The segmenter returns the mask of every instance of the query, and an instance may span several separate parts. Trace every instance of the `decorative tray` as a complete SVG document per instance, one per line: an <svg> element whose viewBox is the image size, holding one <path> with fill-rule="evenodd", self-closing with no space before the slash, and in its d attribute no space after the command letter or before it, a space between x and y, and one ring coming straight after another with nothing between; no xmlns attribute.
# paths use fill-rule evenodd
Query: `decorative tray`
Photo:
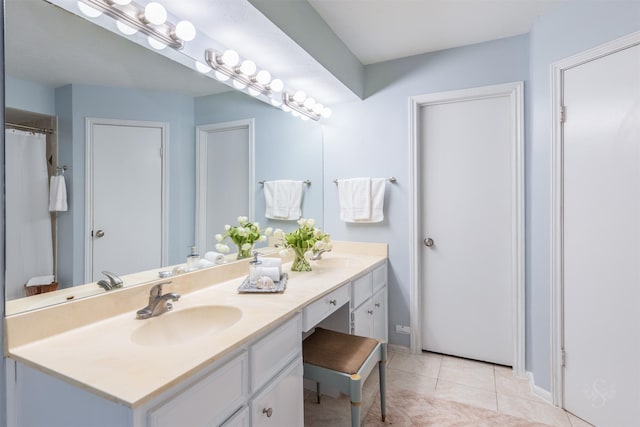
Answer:
<svg viewBox="0 0 640 427"><path fill-rule="evenodd" d="M275 286L272 288L259 288L254 285L250 285L249 277L246 277L243 282L238 288L238 293L276 293L285 291L288 278L288 273L282 273L280 280L274 283Z"/></svg>

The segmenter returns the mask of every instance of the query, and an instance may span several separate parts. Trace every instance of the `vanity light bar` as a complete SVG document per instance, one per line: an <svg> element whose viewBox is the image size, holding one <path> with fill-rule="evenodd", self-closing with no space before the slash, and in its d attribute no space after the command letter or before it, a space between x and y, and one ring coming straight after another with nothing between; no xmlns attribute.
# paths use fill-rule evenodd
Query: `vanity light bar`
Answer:
<svg viewBox="0 0 640 427"><path fill-rule="evenodd" d="M184 47L184 41L175 35L176 26L168 22L160 24L154 24L148 21L144 15L145 8L133 2L125 5L120 5L112 0L81 0L85 3L101 11L106 15L135 29L146 35L155 39L169 47L179 50Z"/></svg>
<svg viewBox="0 0 640 427"><path fill-rule="evenodd" d="M232 67L225 64L223 60L223 55L211 49L207 49L205 52L205 61L213 70L219 72L264 95L269 97L273 91L269 86L258 83L256 79L257 73L248 76L241 73L241 67L236 66Z"/></svg>
<svg viewBox="0 0 640 427"><path fill-rule="evenodd" d="M299 102L293 97L295 96L284 91L282 99L284 105L304 116L317 121L322 117L322 114L318 113L311 109L305 106L303 102Z"/></svg>

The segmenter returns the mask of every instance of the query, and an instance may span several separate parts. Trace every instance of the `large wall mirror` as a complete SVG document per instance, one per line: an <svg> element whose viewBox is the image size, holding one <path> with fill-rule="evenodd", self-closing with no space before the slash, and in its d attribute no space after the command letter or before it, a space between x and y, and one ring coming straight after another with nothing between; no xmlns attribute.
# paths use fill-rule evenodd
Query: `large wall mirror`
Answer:
<svg viewBox="0 0 640 427"><path fill-rule="evenodd" d="M322 225L323 157L322 127L316 122L302 121L198 73L43 0L6 0L5 37L5 100L8 124L5 133L16 141L7 143L6 166L9 179L21 185L7 190L7 267L6 301L25 298L23 267L33 277L54 274L60 290L95 281L104 268L122 276L138 271L133 267L123 270L98 263L90 275L87 268L99 251L92 242L114 236L115 225L102 225L112 221L131 227L122 240L106 252L131 260L149 255L143 270L184 263L192 245L204 245L200 252L210 250L211 233L217 228L222 232L226 223L233 224L239 215L251 216L264 227L295 228L296 222L266 220L264 196L260 181L284 179L309 181L304 190L302 216L312 217ZM198 161L197 141L199 133L236 123L251 123L252 141L249 153L232 149L216 158ZM63 175L67 209L50 201L50 185L55 175ZM198 232L195 218L211 212L213 217L207 230ZM135 223L153 223L160 234L152 239L154 231L144 233ZM135 194L151 176L158 188ZM195 191L204 175L209 193ZM244 167L246 180L235 177L231 173ZM105 292L95 284L86 295ZM216 173L202 174L207 167L215 168ZM135 274L125 285L136 284ZM246 205L234 203L240 199L246 200ZM38 270L25 268L39 264ZM17 311L7 308L8 315Z"/></svg>

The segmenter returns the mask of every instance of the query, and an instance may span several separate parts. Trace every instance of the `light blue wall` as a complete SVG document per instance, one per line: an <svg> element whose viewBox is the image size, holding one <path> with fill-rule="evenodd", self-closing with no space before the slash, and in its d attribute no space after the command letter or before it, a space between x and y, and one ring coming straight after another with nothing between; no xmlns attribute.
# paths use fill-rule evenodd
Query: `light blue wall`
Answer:
<svg viewBox="0 0 640 427"><path fill-rule="evenodd" d="M578 1L562 2L545 15L538 19L530 33L530 71L531 83L528 94L526 165L526 226L527 334L526 349L527 369L534 373L536 384L549 391L551 382L550 354L550 266L551 212L551 124L550 67L552 63L640 29L640 1Z"/></svg>
<svg viewBox="0 0 640 427"><path fill-rule="evenodd" d="M193 98L188 96L152 91L80 85L71 85L56 89L56 113L59 119L59 147L60 161L72 165L66 174L69 200L69 212L59 215L60 247L68 247L72 242L74 250L72 257L61 254L59 261L59 279L60 283L84 283L84 217L85 199L84 195L85 181L85 118L98 118L166 122L169 126L168 150L169 154L168 170L169 176L169 229L168 242L169 264L183 262L190 246L194 245L195 167L195 144Z"/></svg>
<svg viewBox="0 0 640 427"><path fill-rule="evenodd" d="M284 221L268 220L264 217L265 209L263 189L256 181L282 179L311 180L312 184L305 187L303 197L303 217L316 218L318 226L322 227L323 203L323 141L322 128L317 122L302 120L264 103L251 98L244 94L234 91L195 99L195 125L211 124L253 118L255 127L255 218L261 225L290 230L297 227L296 221ZM227 183L232 191L232 183Z"/></svg>
<svg viewBox="0 0 640 427"><path fill-rule="evenodd" d="M23 80L7 75L5 78L6 87L5 102L7 108L14 108L32 112L54 116L55 114L55 88L49 87L36 83Z"/></svg>
<svg viewBox="0 0 640 427"><path fill-rule="evenodd" d="M389 337L392 344L409 346L409 336L395 333L395 324L409 325L409 263L410 245L418 236L409 236L409 138L408 111L409 97L414 95L526 80L528 75L528 36L521 36L370 65L365 68L365 91L369 96L362 102L335 106L333 117L325 122L325 227L335 239L360 241L385 242L389 244ZM385 221L378 224L345 224L339 220L339 208L336 186L331 182L335 179L356 176L397 177L397 184L388 184L385 205Z"/></svg>

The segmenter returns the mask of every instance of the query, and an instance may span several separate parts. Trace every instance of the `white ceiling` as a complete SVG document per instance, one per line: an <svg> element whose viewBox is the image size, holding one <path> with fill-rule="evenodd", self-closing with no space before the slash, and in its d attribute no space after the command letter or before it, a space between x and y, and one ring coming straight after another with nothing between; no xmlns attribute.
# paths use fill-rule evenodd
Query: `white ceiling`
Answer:
<svg viewBox="0 0 640 427"><path fill-rule="evenodd" d="M311 5L358 59L364 64L368 64L440 50L528 33L535 19L561 0L308 0Z"/></svg>
<svg viewBox="0 0 640 427"><path fill-rule="evenodd" d="M5 39L6 71L11 76L42 83L55 87L72 83L164 90L199 96L227 91L228 87L168 59L42 0L5 0ZM535 18L560 0L308 0L328 24L360 61L365 64L504 37L528 32ZM258 65L268 69L293 89L302 89L326 105L359 99L352 92L246 0L162 0L172 14L193 21L200 31L223 46L237 49L242 57L253 59ZM135 0L143 5L151 0ZM75 0L55 0L69 2L75 5ZM306 1L302 0L271 0L276 1Z"/></svg>

